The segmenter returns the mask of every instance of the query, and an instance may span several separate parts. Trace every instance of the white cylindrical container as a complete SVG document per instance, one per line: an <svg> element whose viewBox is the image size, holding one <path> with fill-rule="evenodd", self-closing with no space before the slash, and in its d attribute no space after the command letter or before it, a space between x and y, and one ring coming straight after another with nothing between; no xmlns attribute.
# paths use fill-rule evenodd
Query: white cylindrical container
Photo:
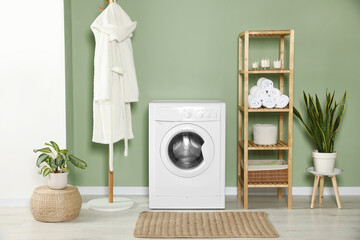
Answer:
<svg viewBox="0 0 360 240"><path fill-rule="evenodd" d="M262 145L273 145L277 143L278 129L279 128L275 125L271 124L254 124L253 127L253 141L255 144Z"/></svg>
<svg viewBox="0 0 360 240"><path fill-rule="evenodd" d="M329 153L322 153L317 151L319 150L314 150L312 153L312 155L314 163L314 168L315 172L324 173L333 173L335 164L335 161L337 156L337 152Z"/></svg>
<svg viewBox="0 0 360 240"><path fill-rule="evenodd" d="M273 65L275 69L280 69L281 67L281 60L275 60L274 62L273 60Z"/></svg>
<svg viewBox="0 0 360 240"><path fill-rule="evenodd" d="M67 174L66 172L64 173L50 173L48 176L48 187L52 189L64 189L67 185Z"/></svg>

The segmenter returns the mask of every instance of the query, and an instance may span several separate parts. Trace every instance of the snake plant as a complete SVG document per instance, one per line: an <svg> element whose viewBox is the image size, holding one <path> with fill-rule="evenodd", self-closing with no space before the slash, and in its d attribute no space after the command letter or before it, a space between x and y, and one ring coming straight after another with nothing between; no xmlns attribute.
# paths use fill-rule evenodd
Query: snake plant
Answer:
<svg viewBox="0 0 360 240"><path fill-rule="evenodd" d="M324 108L323 109L321 105L318 97L315 93L315 99L308 93L308 97L304 91L303 96L306 109L307 121L305 122L299 111L295 107L293 108L295 116L299 118L315 145L318 151L324 153L329 153L334 152L334 146L335 136L340 126L343 115L346 107L347 99L346 92L345 92L339 105L334 99L335 92L332 94L326 92L326 96Z"/></svg>
<svg viewBox="0 0 360 240"><path fill-rule="evenodd" d="M70 169L68 168L68 164L71 163L76 167L83 169L87 167L86 163L80 159L69 153L70 151L66 149L60 149L58 145L54 142L50 140L50 143L44 143L47 147L39 149L35 149L33 150L35 153L40 152L42 153L38 157L36 162L36 166L40 168L41 163L47 163L37 172L45 177L50 173L62 173L66 172L69 173Z"/></svg>

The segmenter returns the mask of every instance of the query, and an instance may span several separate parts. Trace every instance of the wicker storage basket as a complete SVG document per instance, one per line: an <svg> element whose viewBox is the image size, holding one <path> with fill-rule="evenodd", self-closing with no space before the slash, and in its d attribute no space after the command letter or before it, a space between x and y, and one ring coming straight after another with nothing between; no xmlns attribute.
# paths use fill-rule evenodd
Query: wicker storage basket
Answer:
<svg viewBox="0 0 360 240"><path fill-rule="evenodd" d="M257 184L262 183L266 184L275 183L288 183L288 166L286 161L282 160L248 160L248 184ZM243 163L241 163L241 169L242 175L241 173L242 180L244 175Z"/></svg>
<svg viewBox="0 0 360 240"><path fill-rule="evenodd" d="M79 214L81 208L82 202L81 196L76 186L67 185L66 189L57 190L53 190L46 186L42 186L35 189L32 195L30 202L30 209L33 216L36 220L43 222L58 222L67 221L76 218Z"/></svg>

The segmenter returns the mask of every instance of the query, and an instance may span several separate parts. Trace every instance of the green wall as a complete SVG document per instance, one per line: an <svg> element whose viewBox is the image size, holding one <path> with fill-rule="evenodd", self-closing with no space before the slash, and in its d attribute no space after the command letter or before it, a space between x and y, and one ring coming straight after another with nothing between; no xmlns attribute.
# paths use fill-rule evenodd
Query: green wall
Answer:
<svg viewBox="0 0 360 240"><path fill-rule="evenodd" d="M339 186L360 186L360 162L358 158L359 152L357 145L360 134L359 126L360 80L359 70L360 60L360 1L312 0L299 1L283 0L259 0L255 1L227 0L117 0L133 20L139 22L133 37L134 56L140 93L140 102L132 104L134 139L129 142L129 157L123 158L123 142L115 144L115 163L114 186L148 186L148 102L157 99L215 99L225 101L227 106L226 137L226 186L236 186L237 130L237 36L241 31L250 30L295 29L295 65L294 104L299 107L302 103L302 91L317 93L323 98L326 90L336 90L338 101L345 90L348 94L348 104L341 128L336 139L336 149L339 153L336 166L346 170L338 179ZM67 128L67 143L74 153L88 163L88 168L85 172L74 168L69 180L73 183L82 186L107 186L107 159L108 146L92 143L92 112L94 39L90 26L100 12L99 7L106 7L105 1L100 0L65 0L66 68ZM304 169L312 165L311 156L312 144L298 120L294 119L293 186L312 186L312 178ZM274 42L270 40L264 43L251 45L253 50L249 55L255 59L265 56L276 57L272 55Z"/></svg>

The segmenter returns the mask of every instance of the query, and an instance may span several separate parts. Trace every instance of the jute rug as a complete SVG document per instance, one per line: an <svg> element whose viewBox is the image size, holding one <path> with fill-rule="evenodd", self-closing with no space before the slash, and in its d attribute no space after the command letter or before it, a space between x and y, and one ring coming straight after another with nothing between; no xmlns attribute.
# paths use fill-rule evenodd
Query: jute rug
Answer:
<svg viewBox="0 0 360 240"><path fill-rule="evenodd" d="M279 236L272 225L268 220L265 212L152 212L146 211L140 213L134 232L134 237L145 238L274 238Z"/></svg>

